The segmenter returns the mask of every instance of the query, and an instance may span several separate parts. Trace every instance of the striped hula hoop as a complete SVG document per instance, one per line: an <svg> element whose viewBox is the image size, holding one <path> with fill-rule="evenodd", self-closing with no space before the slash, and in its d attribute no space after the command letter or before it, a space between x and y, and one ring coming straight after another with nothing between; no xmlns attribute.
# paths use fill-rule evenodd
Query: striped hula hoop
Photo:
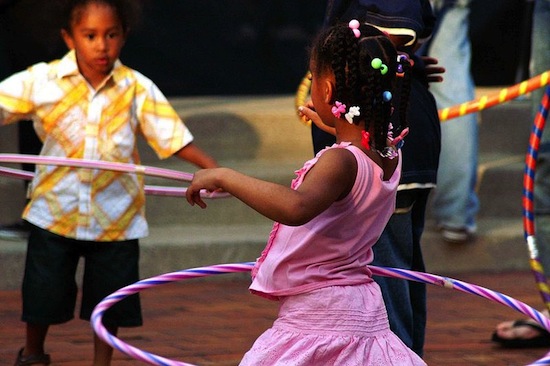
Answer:
<svg viewBox="0 0 550 366"><path fill-rule="evenodd" d="M223 264L189 269L168 273L142 280L118 290L105 298L95 307L91 317L91 324L98 337L115 349L135 359L152 365L165 366L195 366L192 364L169 359L139 349L124 342L108 332L102 323L104 313L114 304L131 295L147 289L165 284L193 278L204 277L230 273L248 272L254 267L254 262L244 262L246 263ZM504 294L479 286L454 279L426 273L387 267L368 266L374 275L397 278L434 285L478 296L509 307L529 317L546 329L550 331L550 320L538 311L522 302ZM528 365L550 365L550 352L542 358Z"/></svg>
<svg viewBox="0 0 550 366"><path fill-rule="evenodd" d="M467 102L438 110L440 122L445 122L449 120L486 109L512 100L520 96L524 95L549 84L550 80L550 70L509 87L502 89L496 93L488 94ZM297 112L299 107L304 105L309 94L311 83L311 75L309 70L300 83L296 91L295 98L295 107ZM309 126L311 125L311 121L299 116L300 121Z"/></svg>
<svg viewBox="0 0 550 366"><path fill-rule="evenodd" d="M541 138L545 127L550 105L550 86L547 86L534 121L529 141L529 145L526 157L525 167L523 179L523 198L522 202L523 208L523 221L524 235L526 240L530 258L529 262L536 284L546 308L550 310L550 290L539 255L535 232L534 195L536 165Z"/></svg>

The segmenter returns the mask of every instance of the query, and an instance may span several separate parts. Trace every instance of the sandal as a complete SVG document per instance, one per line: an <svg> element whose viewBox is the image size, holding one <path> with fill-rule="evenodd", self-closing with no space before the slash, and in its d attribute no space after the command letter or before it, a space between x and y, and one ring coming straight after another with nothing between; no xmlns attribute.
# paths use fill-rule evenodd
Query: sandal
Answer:
<svg viewBox="0 0 550 366"><path fill-rule="evenodd" d="M14 366L18 366L43 365L49 365L51 361L50 358L49 354L31 355L27 356L23 356L22 353L24 349L25 348L21 348L18 353Z"/></svg>
<svg viewBox="0 0 550 366"><path fill-rule="evenodd" d="M500 337L495 331L492 336L492 341L497 343L506 348L529 348L550 347L550 333L540 325L527 320L517 320L513 322L513 327L520 327L524 326L534 328L538 333L538 335L532 338L506 338Z"/></svg>

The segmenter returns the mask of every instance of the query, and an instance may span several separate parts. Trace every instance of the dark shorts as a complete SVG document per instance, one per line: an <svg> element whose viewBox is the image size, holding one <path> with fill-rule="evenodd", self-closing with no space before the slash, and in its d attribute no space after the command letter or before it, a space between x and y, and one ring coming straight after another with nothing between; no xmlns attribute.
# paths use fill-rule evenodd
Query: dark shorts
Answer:
<svg viewBox="0 0 550 366"><path fill-rule="evenodd" d="M74 318L74 314L78 290L75 277L80 257L84 258L84 271L82 283L82 295L80 319L90 320L93 309L103 298L121 288L139 280L139 244L137 240L106 242L81 241L60 236L31 225L22 290L23 304L22 321L30 323L46 325L64 323ZM106 326L119 327L130 327L142 325L141 309L139 295L134 294L115 304L103 315L103 322Z"/></svg>

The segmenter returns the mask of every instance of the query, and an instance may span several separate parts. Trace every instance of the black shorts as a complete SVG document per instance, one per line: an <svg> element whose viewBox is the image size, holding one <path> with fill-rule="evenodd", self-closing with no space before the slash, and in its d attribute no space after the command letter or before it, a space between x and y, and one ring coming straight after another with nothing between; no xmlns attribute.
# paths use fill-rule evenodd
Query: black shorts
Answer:
<svg viewBox="0 0 550 366"><path fill-rule="evenodd" d="M64 323L74 318L74 314L78 290L75 278L79 258L84 257L84 273L82 283L82 296L80 318L89 321L94 307L104 298L119 289L139 280L139 244L137 240L106 242L81 241L60 236L31 225L22 290L23 304L22 321L30 323L46 325ZM103 316L103 322L106 326L119 327L130 327L142 325L141 308L139 294L134 294L113 305Z"/></svg>

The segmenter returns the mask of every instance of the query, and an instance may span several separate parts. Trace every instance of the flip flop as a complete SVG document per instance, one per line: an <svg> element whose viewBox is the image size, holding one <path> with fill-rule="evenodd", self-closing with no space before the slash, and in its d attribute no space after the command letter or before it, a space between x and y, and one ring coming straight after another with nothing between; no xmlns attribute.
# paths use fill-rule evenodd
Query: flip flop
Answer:
<svg viewBox="0 0 550 366"><path fill-rule="evenodd" d="M503 338L499 336L495 331L492 336L492 341L497 343L506 348L533 348L550 347L550 333L545 329L537 323L525 320L517 320L513 322L513 327L518 327L525 326L530 327L536 330L540 334L535 337L526 339L522 338Z"/></svg>
<svg viewBox="0 0 550 366"><path fill-rule="evenodd" d="M47 354L35 355L24 356L22 355L23 349L24 348L21 348L18 353L14 366L19 366L42 365L49 365L51 361L49 355Z"/></svg>

